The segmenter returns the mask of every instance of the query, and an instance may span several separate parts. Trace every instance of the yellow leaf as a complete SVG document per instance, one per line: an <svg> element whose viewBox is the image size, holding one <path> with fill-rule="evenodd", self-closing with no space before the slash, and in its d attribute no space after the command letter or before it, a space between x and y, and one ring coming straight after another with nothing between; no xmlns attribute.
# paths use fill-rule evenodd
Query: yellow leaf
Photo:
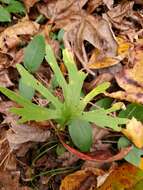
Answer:
<svg viewBox="0 0 143 190"><path fill-rule="evenodd" d="M101 170L94 168L87 168L83 170L80 170L69 175L64 178L61 184L60 189L61 190L79 190L82 186L86 187L86 190L92 190L96 189L97 183L97 176L102 175L105 173Z"/></svg>
<svg viewBox="0 0 143 190"><path fill-rule="evenodd" d="M132 118L129 122L126 127L126 129L124 129L123 128L122 133L130 139L138 148L142 148L143 146L143 124L139 121L138 121L134 118Z"/></svg>
<svg viewBox="0 0 143 190"><path fill-rule="evenodd" d="M124 190L126 189L131 190L133 186L143 179L143 171L134 166L126 163L121 166L116 167L107 178L106 181L96 190Z"/></svg>
<svg viewBox="0 0 143 190"><path fill-rule="evenodd" d="M122 38L120 37L118 37L116 38L118 46L117 53L117 57L109 57L105 56L101 55L100 51L97 49L94 50L89 61L88 65L87 65L89 69L99 69L108 67L118 64L122 59L128 55L129 50L132 45L132 44L128 42Z"/></svg>

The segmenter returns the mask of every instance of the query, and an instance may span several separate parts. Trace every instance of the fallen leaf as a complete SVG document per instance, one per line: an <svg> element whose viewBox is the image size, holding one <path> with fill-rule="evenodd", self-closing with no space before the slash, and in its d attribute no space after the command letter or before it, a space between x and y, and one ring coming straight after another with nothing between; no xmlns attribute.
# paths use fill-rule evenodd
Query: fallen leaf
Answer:
<svg viewBox="0 0 143 190"><path fill-rule="evenodd" d="M126 126L126 129L122 129L122 133L130 139L138 148L142 148L143 146L143 124L139 121L138 121L133 117Z"/></svg>
<svg viewBox="0 0 143 190"><path fill-rule="evenodd" d="M27 12L29 12L30 8L34 6L35 3L39 1L37 0L25 0L23 1L26 8Z"/></svg>
<svg viewBox="0 0 143 190"><path fill-rule="evenodd" d="M114 190L112 189L124 190L126 189L131 190L132 187L140 181L142 181L143 179L143 171L134 166L126 163L118 167L114 168L114 169L111 173L107 178L105 182L96 190Z"/></svg>
<svg viewBox="0 0 143 190"><path fill-rule="evenodd" d="M46 129L46 130L35 126L25 125L18 125L14 117L7 117L5 120L6 123L10 123L11 127L7 132L6 137L9 143L9 145L11 149L11 151L19 149L22 144L29 142L45 142L50 136L50 131Z"/></svg>
<svg viewBox="0 0 143 190"><path fill-rule="evenodd" d="M10 81L9 75L7 70L2 70L4 71L0 71L0 86L7 87L13 86L14 85L11 80Z"/></svg>
<svg viewBox="0 0 143 190"><path fill-rule="evenodd" d="M106 6L107 6L109 10L113 7L114 1L115 0L103 0L104 4L106 4Z"/></svg>
<svg viewBox="0 0 143 190"><path fill-rule="evenodd" d="M133 1L129 2L131 1L124 1L126 2L121 2L121 3L114 7L106 13L103 15L103 19L104 18L109 22L115 27L118 29L125 31L123 30L129 30L131 27L132 26L123 19L131 14L134 2Z"/></svg>
<svg viewBox="0 0 143 190"><path fill-rule="evenodd" d="M100 69L112 66L117 64L121 61L117 58L107 57L99 57L101 56L100 52L96 49L95 50L92 54L87 66L88 66L89 69Z"/></svg>
<svg viewBox="0 0 143 190"><path fill-rule="evenodd" d="M19 182L20 173L19 171L13 172L6 172L2 171L1 173L0 171L0 186L1 190L11 190L9 189L16 190L31 190L31 188L24 186L26 187L22 186L24 187L20 187Z"/></svg>
<svg viewBox="0 0 143 190"><path fill-rule="evenodd" d="M64 27L65 32L63 38L66 49L67 48L74 52L74 53L78 59L83 65L86 69L87 68L88 60L88 56L85 49L84 42L85 41L89 42L91 44L101 52L102 56L116 56L117 52L117 43L114 37L111 29L107 22L105 20L98 17L94 17L90 15L84 13L82 14L73 16L74 21Z"/></svg>
<svg viewBox="0 0 143 190"><path fill-rule="evenodd" d="M116 37L116 39L118 46L117 52L117 56L111 57L103 56L101 52L99 50L95 49L92 54L87 66L88 66L89 69L100 69L109 67L117 64L125 58L129 53L129 51L132 46L132 44L126 40L121 37Z"/></svg>
<svg viewBox="0 0 143 190"><path fill-rule="evenodd" d="M38 9L40 13L44 15L44 16L52 21L56 22L56 24L61 25L59 22L63 23L62 19L63 20L67 18L68 18L68 21L71 16L71 13L78 13L86 3L89 0L77 0L79 1L71 0L52 0L54 1L49 1L45 3L39 3L37 6ZM61 26L60 28L62 28Z"/></svg>
<svg viewBox="0 0 143 190"><path fill-rule="evenodd" d="M15 48L15 47L21 43L21 41L20 36L27 35L33 36L33 35L37 33L39 29L39 25L35 22L34 22L27 20L21 20L23 21L19 22L18 23L7 28L1 33L0 34L0 51L3 53L7 53L9 49Z"/></svg>
<svg viewBox="0 0 143 190"><path fill-rule="evenodd" d="M103 1L101 0L89 0L87 6L87 11L90 13L92 13L95 9L101 5L102 5Z"/></svg>
<svg viewBox="0 0 143 190"><path fill-rule="evenodd" d="M118 84L124 91L119 91L111 93L106 93L106 95L114 98L122 100L126 100L130 102L140 103L143 104L143 71L142 73L143 67L143 62L142 55L143 57L142 46L142 42L141 40L141 44L137 43L137 45L130 53L130 59L131 59L133 64L133 68L123 68L120 72L115 75L115 78Z"/></svg>
<svg viewBox="0 0 143 190"><path fill-rule="evenodd" d="M62 181L60 188L60 190L91 190L96 189L97 183L97 176L102 175L105 173L101 170L94 168L86 168L86 169L75 172L65 177Z"/></svg>

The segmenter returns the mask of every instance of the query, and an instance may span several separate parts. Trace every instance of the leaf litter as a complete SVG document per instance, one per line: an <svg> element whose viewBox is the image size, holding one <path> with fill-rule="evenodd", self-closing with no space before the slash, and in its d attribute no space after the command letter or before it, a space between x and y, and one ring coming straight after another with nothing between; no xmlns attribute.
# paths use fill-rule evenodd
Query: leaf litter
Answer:
<svg viewBox="0 0 143 190"><path fill-rule="evenodd" d="M9 112L9 108L14 107L18 110L23 109L23 114L27 114L27 118L33 117L33 110L22 108L18 104L14 103L1 94L0 101L0 118L1 122L0 129L0 188L5 189L23 190L35 188L42 190L48 189L73 190L89 190L93 189L102 190L107 189L111 190L116 189L137 189L142 188L143 180L143 149L143 141L142 143L143 131L142 107L143 101L142 59L143 53L143 4L141 0L128 1L100 0L81 0L77 1L73 0L43 0L39 1L35 0L24 0L20 11L16 13L14 8L9 9L6 7L11 6L11 1L0 1L0 6L6 15L0 15L0 87L7 87L17 93L18 87L22 96L31 97L33 105L37 104L40 106L36 121L28 121L23 124L18 122L20 118ZM83 86L81 99L86 97L88 92L104 82L111 82L110 88L105 92L97 96L91 101L88 104L82 118L85 117L91 122L96 121L96 125L92 123L92 145L88 152L83 152L78 149L79 144L75 147L72 141L75 137L69 137L70 130L60 128L57 124L58 120L39 121L41 111L43 107L53 109L52 105L38 92L26 87L26 83L22 83L22 90L19 89L19 76L15 67L17 63L22 64L43 84L56 96L55 102L64 101L64 96L52 71L44 58L45 54L44 50L45 44L50 44L54 51L64 78L68 80L69 70L67 71L66 66L61 55L61 51L65 48L73 54L75 61L80 72L84 72L88 75ZM127 118L127 123L123 126L117 126L120 120L116 120L114 124L112 119L118 117ZM97 112L99 108L104 109L104 113L100 114L101 119L94 118L92 114ZM85 125L85 121L81 120L79 124L81 128ZM102 118L108 113L107 120L102 121ZM73 78L78 85L78 79L75 75ZM31 55L32 49L35 54L34 59ZM72 84L70 84L74 95L74 90ZM36 38L42 40L34 42ZM101 125L107 128L100 129ZM84 143L84 138L89 139L85 136L82 136ZM116 126L116 131L111 130ZM118 106L121 102L122 106Z"/></svg>

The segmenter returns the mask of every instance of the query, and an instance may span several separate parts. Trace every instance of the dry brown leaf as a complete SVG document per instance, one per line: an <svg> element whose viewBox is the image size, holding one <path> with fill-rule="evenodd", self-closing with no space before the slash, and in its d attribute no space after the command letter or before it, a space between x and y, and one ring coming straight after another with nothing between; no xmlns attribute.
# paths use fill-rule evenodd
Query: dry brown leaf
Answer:
<svg viewBox="0 0 143 190"><path fill-rule="evenodd" d="M129 50L132 46L132 44L126 40L121 37L116 37L117 43L118 43L117 56L111 57L102 56L100 52L98 51L100 50L95 49L92 54L88 64L88 68L93 69L100 69L112 66L117 64L122 60L129 54Z"/></svg>
<svg viewBox="0 0 143 190"><path fill-rule="evenodd" d="M134 2L130 1L132 2L128 1L123 2L125 3L121 3L119 4L115 7L110 10L105 14L103 16L104 18L113 24L113 26L121 30L129 30L131 26L125 19L124 21L124 17L128 17L132 12L134 10L132 10Z"/></svg>
<svg viewBox="0 0 143 190"><path fill-rule="evenodd" d="M24 0L24 4L27 10L28 13L30 9L32 7L33 7L36 2L38 2L38 0Z"/></svg>
<svg viewBox="0 0 143 190"><path fill-rule="evenodd" d="M6 137L9 143L9 145L11 149L11 151L19 149L22 144L29 142L43 142L47 140L50 136L50 131L46 129L46 130L43 129L35 126L23 125L18 125L17 122L14 117L10 116L11 117L7 117L5 120L6 123L10 123L11 127L7 132Z"/></svg>
<svg viewBox="0 0 143 190"><path fill-rule="evenodd" d="M70 17L72 13L78 13L86 3L89 0L77 0L79 1L73 0L52 0L54 1L49 1L45 3L40 3L37 5L39 12L45 16L47 18L52 20L53 21L57 21L59 22L65 19L66 18Z"/></svg>
<svg viewBox="0 0 143 190"><path fill-rule="evenodd" d="M89 0L87 6L87 11L90 13L92 13L95 9L101 5L102 5L103 1L101 0Z"/></svg>
<svg viewBox="0 0 143 190"><path fill-rule="evenodd" d="M10 79L8 73L8 71L6 70L2 70L4 71L0 71L0 86L7 87L13 86L14 85Z"/></svg>
<svg viewBox="0 0 143 190"><path fill-rule="evenodd" d="M112 94L107 93L105 94L111 97L116 98L123 100L128 100L126 101L141 103L143 104L143 61L142 56L143 58L142 45L142 40L140 43L139 41L137 45L131 52L130 59L131 59L134 65L133 68L129 68L121 70L122 71L117 74L116 74L115 78L118 84L121 88L125 90L126 91L121 91L110 93Z"/></svg>
<svg viewBox="0 0 143 190"><path fill-rule="evenodd" d="M66 26L64 27L65 31L63 40L64 40L65 47L73 51L76 56L83 65L86 69L87 68L88 58L85 48L84 43L84 41L86 41L93 45L93 46L101 51L103 55L110 56L116 56L117 50L117 43L112 33L112 31L110 27L106 21L105 20L98 17L94 17L83 13L83 14L73 16L74 20L74 21Z"/></svg>
<svg viewBox="0 0 143 190"><path fill-rule="evenodd" d="M97 183L97 176L102 175L105 173L101 170L94 168L86 168L86 169L78 171L65 177L61 184L60 189L61 190L92 190L96 189Z"/></svg>
<svg viewBox="0 0 143 190"><path fill-rule="evenodd" d="M0 51L3 53L7 53L9 49L13 49L14 48L18 45L19 45L21 41L20 36L27 35L28 35L32 36L38 32L39 28L39 24L36 23L28 20L22 20L22 21L14 25L7 28L1 33L0 34Z"/></svg>
<svg viewBox="0 0 143 190"><path fill-rule="evenodd" d="M26 187L20 187L19 182L20 173L19 171L13 172L7 172L1 171L0 174L0 189L3 190L31 190L31 188L24 186Z"/></svg>
<svg viewBox="0 0 143 190"><path fill-rule="evenodd" d="M115 0L103 0L104 4L107 4L105 5L109 8L107 9L111 9L113 7L114 1Z"/></svg>
<svg viewBox="0 0 143 190"><path fill-rule="evenodd" d="M122 129L122 133L130 139L138 148L142 148L143 146L143 124L139 121L138 121L134 118L132 118L126 126L126 129Z"/></svg>

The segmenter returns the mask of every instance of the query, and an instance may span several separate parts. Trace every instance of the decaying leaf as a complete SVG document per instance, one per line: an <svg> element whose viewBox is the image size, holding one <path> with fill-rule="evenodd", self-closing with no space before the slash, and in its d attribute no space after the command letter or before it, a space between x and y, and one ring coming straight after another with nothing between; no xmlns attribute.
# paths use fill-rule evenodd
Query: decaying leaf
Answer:
<svg viewBox="0 0 143 190"><path fill-rule="evenodd" d="M22 144L28 142L43 142L47 140L48 139L50 135L50 131L49 130L45 130L41 128L35 127L37 126L22 125L18 125L16 121L13 117L6 117L8 118L4 121L11 124L11 128L7 131L7 133L6 137L9 143L9 145L11 149L11 151L19 149Z"/></svg>
<svg viewBox="0 0 143 190"><path fill-rule="evenodd" d="M138 148L142 148L143 146L143 124L139 121L138 121L134 118L132 118L126 126L126 129L122 129L122 133L130 139Z"/></svg>
<svg viewBox="0 0 143 190"><path fill-rule="evenodd" d="M2 171L1 173L0 171L0 189L3 190L11 190L9 189L16 190L30 190L31 188L25 186L21 187L19 183L20 172L19 171L13 172L6 172Z"/></svg>
<svg viewBox="0 0 143 190"><path fill-rule="evenodd" d="M128 1L124 1L126 2L122 2L115 7L110 10L105 14L104 15L103 17L111 23L113 24L113 26L121 30L129 30L131 26L125 21L127 20L124 20L124 18L130 15L132 11L132 9L134 2L130 1L132 2Z"/></svg>
<svg viewBox="0 0 143 190"><path fill-rule="evenodd" d="M114 169L106 180L101 187L98 188L98 190L111 190L115 189L122 190L128 189L126 190L131 190L134 185L138 183L138 182L143 180L143 171L130 164L125 163L125 164Z"/></svg>
<svg viewBox="0 0 143 190"><path fill-rule="evenodd" d="M4 70L0 72L0 86L7 87L13 86L14 85L10 79L8 73L8 71L6 70Z"/></svg>
<svg viewBox="0 0 143 190"><path fill-rule="evenodd" d="M4 53L7 53L9 49L15 48L15 47L21 43L21 41L20 36L29 35L31 36L37 33L39 28L39 25L37 23L27 20L22 20L22 21L14 25L7 28L1 33L0 34L0 51Z"/></svg>
<svg viewBox="0 0 143 190"><path fill-rule="evenodd" d="M93 45L93 46L101 51L102 55L111 56L116 56L117 52L117 43L113 35L110 27L106 21L105 20L98 17L94 17L90 15L83 14L77 15L75 15L74 18L75 21L71 23L64 28L65 31L63 40L64 40L65 47L73 51L77 58L78 58L85 68L87 67L88 59L84 44L84 41L86 41Z"/></svg>
<svg viewBox="0 0 143 190"><path fill-rule="evenodd" d="M33 7L36 2L38 2L38 0L24 0L24 4L27 10L28 13L30 9L32 7Z"/></svg>
<svg viewBox="0 0 143 190"><path fill-rule="evenodd" d="M132 46L132 44L126 40L120 37L116 37L116 39L118 46L117 52L117 56L111 57L103 56L101 52L99 50L95 49L92 54L87 66L88 66L89 69L100 69L112 66L117 64L121 61L129 54L129 50Z"/></svg>
<svg viewBox="0 0 143 190"><path fill-rule="evenodd" d="M115 0L103 0L103 3L107 5L106 6L109 8L107 9L111 9L113 7L114 1Z"/></svg>
<svg viewBox="0 0 143 190"><path fill-rule="evenodd" d="M120 87L126 91L119 91L111 93L112 94L107 93L108 96L115 98L132 102L141 103L143 104L143 71L142 73L143 67L143 62L142 55L143 57L142 46L142 42L141 40L141 44L138 44L131 53L131 58L134 66L132 67L134 68L125 68L115 76L117 82Z"/></svg>
<svg viewBox="0 0 143 190"><path fill-rule="evenodd" d="M59 22L63 23L61 24L65 23L65 20L70 18L72 14L78 13L86 3L89 0L77 0L79 1L71 0L54 0L52 1L48 1L45 3L41 3L37 5L39 12L49 19L56 22L56 24L60 25Z"/></svg>
<svg viewBox="0 0 143 190"><path fill-rule="evenodd" d="M92 13L95 9L101 5L102 5L103 1L101 0L89 0L87 6L87 11L90 13Z"/></svg>
<svg viewBox="0 0 143 190"><path fill-rule="evenodd" d="M80 170L76 172L65 177L62 182L60 188L60 190L83 190L81 189L91 190L96 189L97 183L97 176L102 175L105 173L101 170L94 168L87 168L83 170Z"/></svg>

